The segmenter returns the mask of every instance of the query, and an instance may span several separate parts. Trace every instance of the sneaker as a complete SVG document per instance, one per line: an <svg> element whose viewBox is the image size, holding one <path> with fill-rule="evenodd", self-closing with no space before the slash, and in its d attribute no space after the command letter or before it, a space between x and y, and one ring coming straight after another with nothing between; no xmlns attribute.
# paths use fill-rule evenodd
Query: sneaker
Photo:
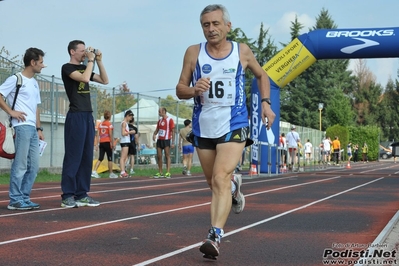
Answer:
<svg viewBox="0 0 399 266"><path fill-rule="evenodd" d="M32 209L39 209L40 207L40 205L29 200L24 202L26 203L26 204L32 207Z"/></svg>
<svg viewBox="0 0 399 266"><path fill-rule="evenodd" d="M184 166L183 169L182 174L185 175L187 174L187 166Z"/></svg>
<svg viewBox="0 0 399 266"><path fill-rule="evenodd" d="M169 179L170 177L171 179L171 174L168 172L167 172L164 177Z"/></svg>
<svg viewBox="0 0 399 266"><path fill-rule="evenodd" d="M191 172L188 170L186 173L187 176L191 176Z"/></svg>
<svg viewBox="0 0 399 266"><path fill-rule="evenodd" d="M109 176L109 178L118 178L118 177L115 173L111 173Z"/></svg>
<svg viewBox="0 0 399 266"><path fill-rule="evenodd" d="M240 190L240 189L242 182L242 175L240 174L234 174L232 180L235 185L236 185L236 189L233 195L232 196L232 209L234 213L238 214L242 212L245 206L245 198L243 194Z"/></svg>
<svg viewBox="0 0 399 266"><path fill-rule="evenodd" d="M61 205L61 207L68 208L74 208L78 207L74 198L73 197L69 197L69 198L62 200Z"/></svg>
<svg viewBox="0 0 399 266"><path fill-rule="evenodd" d="M217 235L213 227L209 230L209 232L207 238L205 239L200 247L200 253L201 251L204 255L204 259L205 258L216 260L216 258L219 254L221 236Z"/></svg>
<svg viewBox="0 0 399 266"><path fill-rule="evenodd" d="M130 172L131 175L135 174L135 173L134 169L131 169Z"/></svg>
<svg viewBox="0 0 399 266"><path fill-rule="evenodd" d="M158 172L159 173L157 173L152 177L156 178L160 178L164 177L163 174L162 174Z"/></svg>
<svg viewBox="0 0 399 266"><path fill-rule="evenodd" d="M100 202L93 200L91 197L87 196L81 199L76 201L76 205L79 207L89 206L90 207L95 207L100 205Z"/></svg>
<svg viewBox="0 0 399 266"><path fill-rule="evenodd" d="M13 204L9 204L7 207L7 209L12 210L32 210L33 208L33 207L29 205L25 202L17 202Z"/></svg>
<svg viewBox="0 0 399 266"><path fill-rule="evenodd" d="M92 171L91 177L96 178L100 178L100 177L96 171Z"/></svg>
<svg viewBox="0 0 399 266"><path fill-rule="evenodd" d="M126 172L124 173L119 175L119 178L129 178L130 177Z"/></svg>

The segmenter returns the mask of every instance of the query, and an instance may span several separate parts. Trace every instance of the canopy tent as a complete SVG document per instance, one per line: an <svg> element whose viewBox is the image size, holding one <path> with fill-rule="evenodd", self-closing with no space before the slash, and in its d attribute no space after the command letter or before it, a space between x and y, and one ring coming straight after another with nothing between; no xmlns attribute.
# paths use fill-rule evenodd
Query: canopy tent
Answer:
<svg viewBox="0 0 399 266"><path fill-rule="evenodd" d="M150 100L142 98L135 104L129 108L135 115L135 123L138 128L140 135L140 144L145 144L150 147L153 147L152 135L156 128L156 124L159 120L159 116L158 112L159 110L159 106L154 100ZM121 125L120 125L124 118L124 115L127 110L111 116L111 121L114 126L114 137L119 137L121 133ZM176 124L183 126L185 118L179 118L167 112L168 117L172 118Z"/></svg>

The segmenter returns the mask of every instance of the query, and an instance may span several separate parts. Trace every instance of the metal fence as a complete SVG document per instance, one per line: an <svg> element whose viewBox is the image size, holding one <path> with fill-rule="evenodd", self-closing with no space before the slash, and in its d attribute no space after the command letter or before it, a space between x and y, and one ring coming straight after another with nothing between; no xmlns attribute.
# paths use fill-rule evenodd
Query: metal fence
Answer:
<svg viewBox="0 0 399 266"><path fill-rule="evenodd" d="M114 125L115 131L115 136L119 134L121 118L127 109L132 110L135 115L136 123L140 136L140 143L144 143L149 148L154 148L154 143L149 139L155 129L155 125L159 119L158 114L158 110L159 106L167 107L168 115L173 118L177 126L175 139L177 140L179 130L184 127L183 123L185 119L191 119L191 113L186 110L192 110L192 101L180 101L169 97L165 98L151 96L139 93L134 93L123 90L124 83L115 87L97 86L91 87L91 96L94 117L98 120L102 119L101 114L105 111L100 109L109 109L113 115L111 119ZM69 107L69 103L62 80L58 77L39 74L35 76L39 84L42 103L40 107L41 115L41 123L44 129L45 140L48 145L40 161L40 168L61 167L64 155L64 123ZM303 144L308 138L315 148L323 139L323 132L316 130L296 125L297 130ZM1 56L0 57L0 85L11 75L22 70L22 67ZM177 147L172 152L172 163L176 164L181 163L182 157ZM280 122L280 133L286 133L290 131L291 123ZM6 159L0 158L0 169L9 169L11 166L11 161ZM119 97L132 99L130 105L128 101L124 108L117 104L116 100ZM109 105L101 107L101 103L104 99L104 94ZM194 163L198 163L198 159L195 153L194 158Z"/></svg>

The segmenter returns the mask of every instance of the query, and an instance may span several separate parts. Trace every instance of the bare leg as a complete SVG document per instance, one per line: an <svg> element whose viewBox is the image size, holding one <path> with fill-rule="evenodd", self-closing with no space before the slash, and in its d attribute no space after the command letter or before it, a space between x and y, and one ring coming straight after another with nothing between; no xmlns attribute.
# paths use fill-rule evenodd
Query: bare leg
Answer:
<svg viewBox="0 0 399 266"><path fill-rule="evenodd" d="M231 176L236 166L236 162L240 159L242 150L246 143L235 143L231 142L217 145L216 150L196 149L208 184L212 191L211 212L211 223L213 227L223 228L226 222L232 205L231 182Z"/></svg>
<svg viewBox="0 0 399 266"><path fill-rule="evenodd" d="M171 161L170 152L170 147L165 147L164 151L166 159L167 171L169 174L170 170Z"/></svg>
<svg viewBox="0 0 399 266"><path fill-rule="evenodd" d="M162 150L161 148L157 148L157 155L158 163L159 173L163 174L162 173Z"/></svg>

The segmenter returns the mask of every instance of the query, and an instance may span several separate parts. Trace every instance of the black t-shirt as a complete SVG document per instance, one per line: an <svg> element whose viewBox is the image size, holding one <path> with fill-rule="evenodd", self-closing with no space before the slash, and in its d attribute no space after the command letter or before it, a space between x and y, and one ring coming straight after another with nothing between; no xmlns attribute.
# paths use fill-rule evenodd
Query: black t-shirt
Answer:
<svg viewBox="0 0 399 266"><path fill-rule="evenodd" d="M136 127L133 125L129 123L128 125L129 127L129 131L134 130L136 130L134 131L137 133L133 134L130 135L131 144L135 145L135 134L137 134L138 130L137 127Z"/></svg>
<svg viewBox="0 0 399 266"><path fill-rule="evenodd" d="M69 111L74 112L78 112L85 111L92 112L92 107L90 97L90 89L88 83L80 82L73 80L68 76L75 71L79 71L81 73L85 72L86 66L84 65L78 65L67 63L62 66L61 74L65 89L70 103L69 107L70 107Z"/></svg>

